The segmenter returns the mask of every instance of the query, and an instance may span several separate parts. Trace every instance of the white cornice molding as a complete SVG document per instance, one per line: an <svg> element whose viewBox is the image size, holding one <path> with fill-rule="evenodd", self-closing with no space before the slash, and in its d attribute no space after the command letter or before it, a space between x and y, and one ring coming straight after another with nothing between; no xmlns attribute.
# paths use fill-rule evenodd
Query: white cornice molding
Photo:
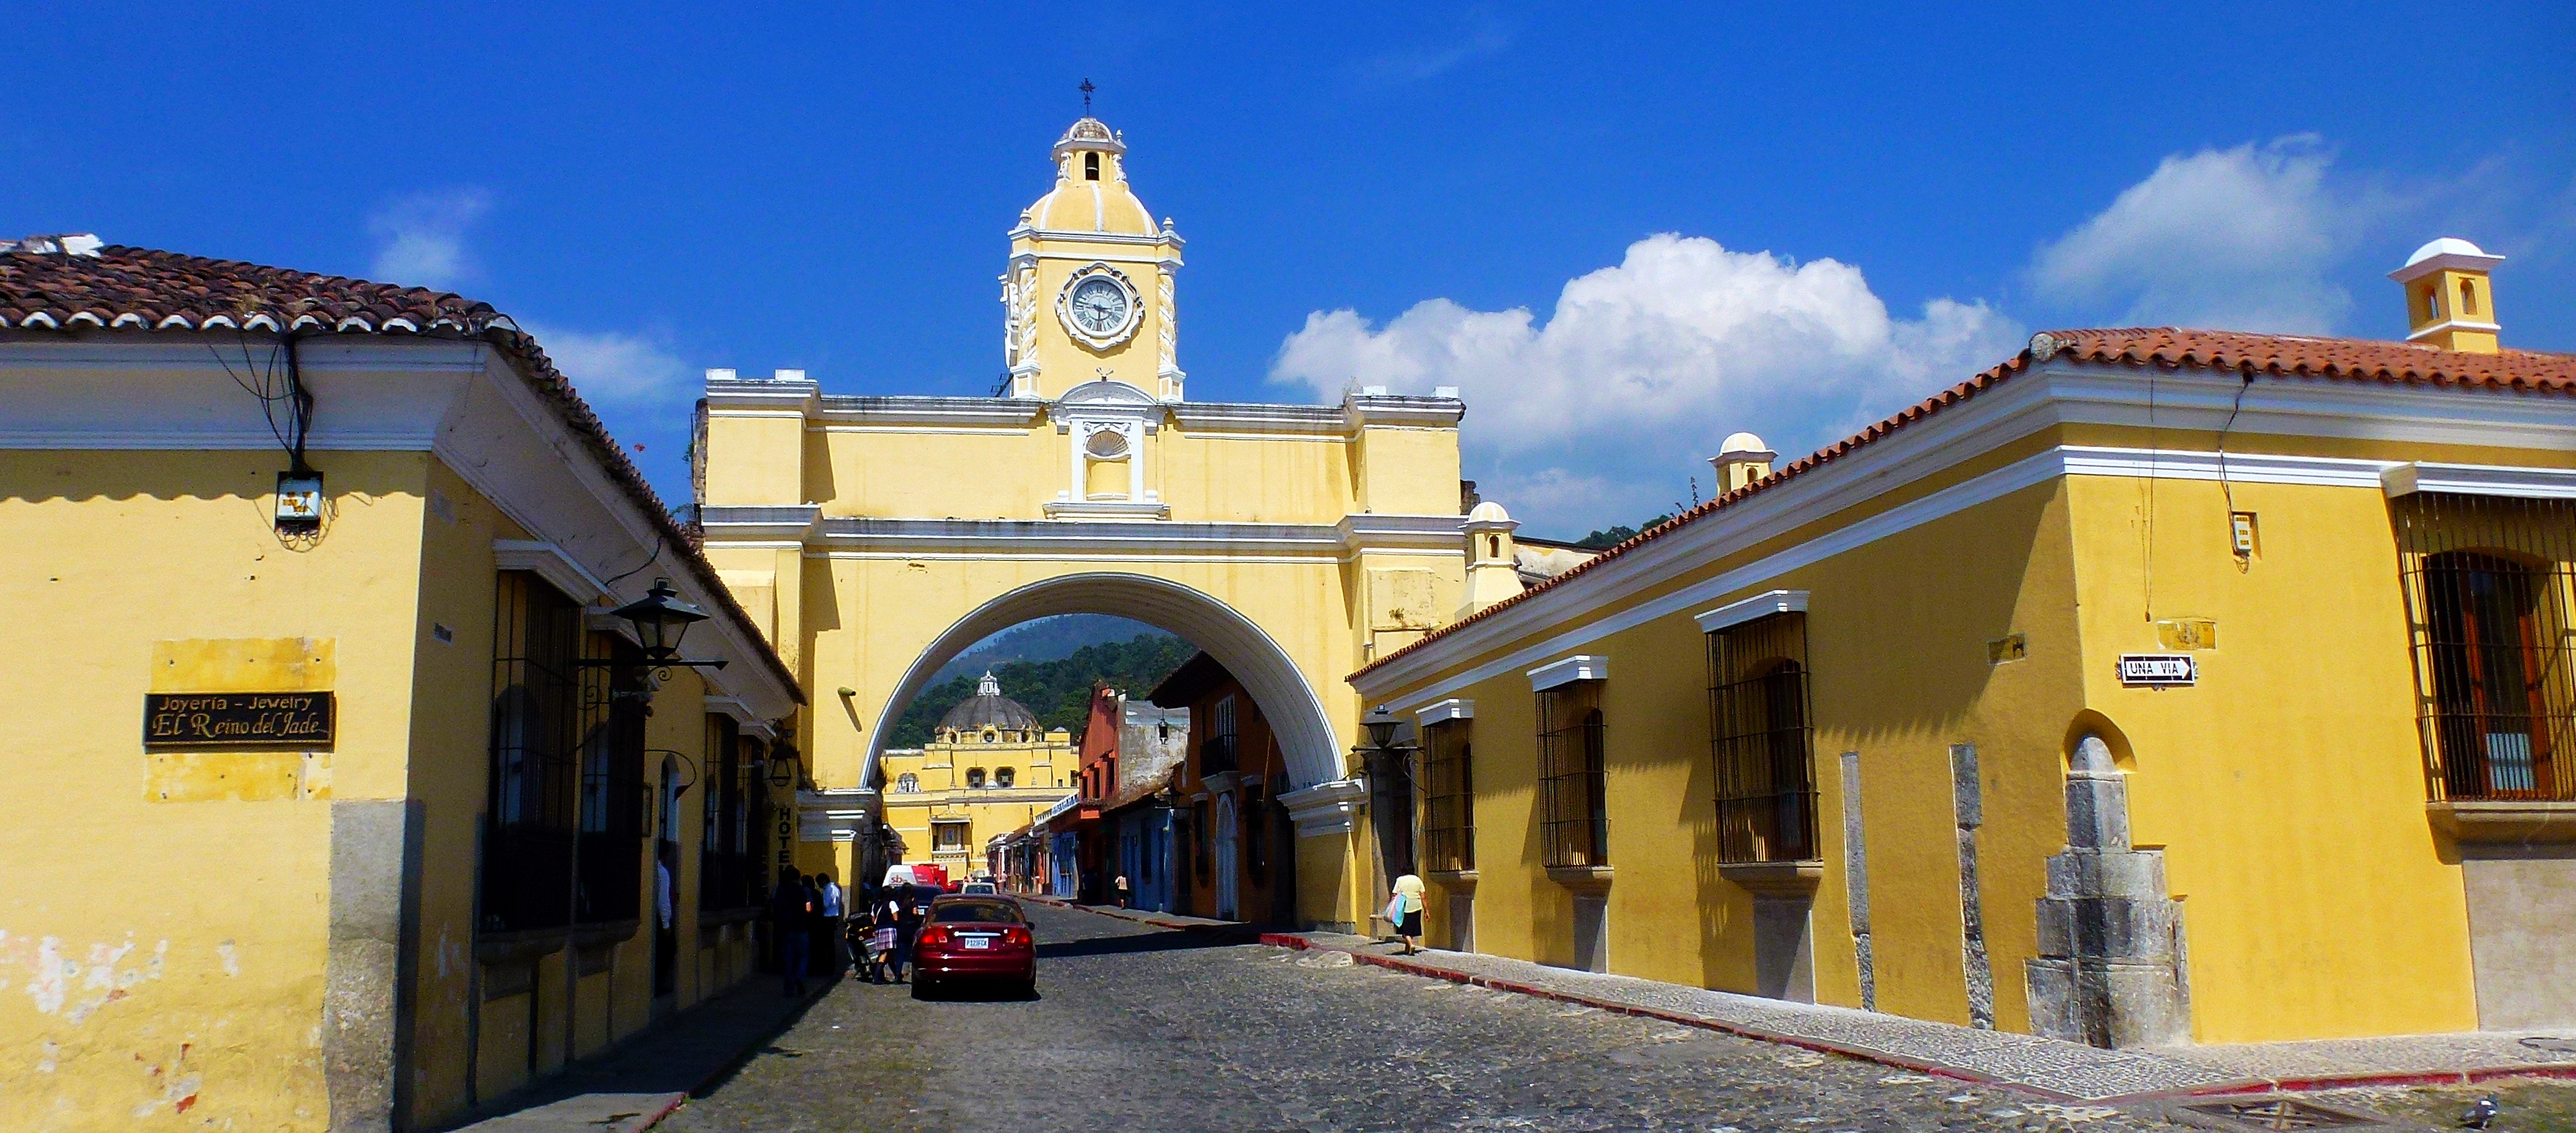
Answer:
<svg viewBox="0 0 2576 1133"><path fill-rule="evenodd" d="M1575 655L1528 670L1526 674L1534 691L1544 691L1580 681L1606 680L1608 676L1607 657L1598 655Z"/></svg>
<svg viewBox="0 0 2576 1133"><path fill-rule="evenodd" d="M934 426L1024 430L1037 427L1043 417L1047 403L1039 399L935 396L864 396L834 395L821 397L815 415L830 426Z"/></svg>
<svg viewBox="0 0 2576 1133"><path fill-rule="evenodd" d="M1174 426L1186 433L1208 435L1243 434L1324 436L1338 438L1350 433L1349 416L1338 406L1250 403L1168 402Z"/></svg>
<svg viewBox="0 0 2576 1133"><path fill-rule="evenodd" d="M1771 591L1731 603L1693 616L1701 632L1710 633L1781 613L1802 613L1807 610L1809 591L1784 589Z"/></svg>
<svg viewBox="0 0 2576 1133"><path fill-rule="evenodd" d="M505 540L494 541L495 568L499 570L532 572L569 598L586 605L609 592L609 587L585 567L553 543L540 540Z"/></svg>
<svg viewBox="0 0 2576 1133"><path fill-rule="evenodd" d="M0 449L257 451L281 448L257 401L234 377L275 363L269 345L253 340L246 359L228 334L191 332L150 336L110 332L33 335L0 331ZM450 339L389 339L354 335L309 341L299 348L299 367L317 405L307 451L427 451L484 366L482 343Z"/></svg>
<svg viewBox="0 0 2576 1133"><path fill-rule="evenodd" d="M711 415L742 415L747 411L804 415L811 412L820 398L819 383L811 380L796 380L720 378L705 381L703 392Z"/></svg>
<svg viewBox="0 0 2576 1133"><path fill-rule="evenodd" d="M2380 474L2380 483L2386 495L2393 498L2418 492L2434 492L2541 499L2576 499L2576 470L2552 468L2515 468L2491 466L2416 462L2387 466Z"/></svg>
<svg viewBox="0 0 2576 1133"><path fill-rule="evenodd" d="M1275 795L1275 800L1288 810L1300 836L1347 832L1353 829L1355 813L1366 805L1368 791L1364 779L1355 777L1318 783L1312 786Z"/></svg>
<svg viewBox="0 0 2576 1133"><path fill-rule="evenodd" d="M1005 236L1014 241L1025 239L1048 244L1095 244L1153 248L1167 245L1176 252L1186 242L1170 229L1150 234L1119 233L1090 230L1059 230L1025 225L1013 228ZM1054 248L1031 248L1026 253L1055 259L1084 258L1090 253Z"/></svg>
<svg viewBox="0 0 2576 1133"><path fill-rule="evenodd" d="M1353 429L1389 427L1405 427L1446 429L1455 428L1465 413L1465 403L1457 398L1375 394L1353 394L1346 397L1342 407Z"/></svg>
<svg viewBox="0 0 2576 1133"><path fill-rule="evenodd" d="M1447 722L1459 720L1471 720L1474 716L1474 701L1467 699L1449 698L1421 707L1415 711L1418 726L1424 728Z"/></svg>
<svg viewBox="0 0 2576 1133"><path fill-rule="evenodd" d="M1334 525L1191 522L1126 518L1025 520L905 519L829 516L816 521L806 545L837 556L854 552L883 552L891 557L949 552L982 557L1049 557L1190 552L1224 557L1279 556L1334 558L1361 551L1462 555L1454 516L1353 515ZM708 508L707 544L730 547L776 543L766 533L737 541L735 524L714 522L740 509Z"/></svg>
<svg viewBox="0 0 2576 1133"><path fill-rule="evenodd" d="M707 542L734 545L756 542L782 547L803 545L816 529L822 510L820 504L751 506L733 505L700 505L699 522Z"/></svg>
<svg viewBox="0 0 2576 1133"><path fill-rule="evenodd" d="M2458 330L2494 333L2502 331L2500 325L2493 322L2453 317L2416 329L2409 334L2407 341L2419 341L2445 331Z"/></svg>
<svg viewBox="0 0 2576 1133"><path fill-rule="evenodd" d="M1347 548L1364 551L1419 551L1463 555L1459 516L1358 513L1346 516L1336 525Z"/></svg>

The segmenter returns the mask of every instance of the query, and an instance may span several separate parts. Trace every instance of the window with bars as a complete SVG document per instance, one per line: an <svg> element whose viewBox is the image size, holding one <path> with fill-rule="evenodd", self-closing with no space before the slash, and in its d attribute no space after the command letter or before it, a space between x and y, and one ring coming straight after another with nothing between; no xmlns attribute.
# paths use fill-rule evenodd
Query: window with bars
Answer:
<svg viewBox="0 0 2576 1133"><path fill-rule="evenodd" d="M1542 817L1543 861L1548 868L1608 866L1605 782L1605 728L1600 703L1601 681L1584 679L1546 690L1539 694L1539 740L1544 808Z"/></svg>
<svg viewBox="0 0 2576 1133"><path fill-rule="evenodd" d="M1712 744L1721 863L1750 863L1815 860L1819 855L1815 833L1816 803L1804 613L1780 613L1707 634Z"/></svg>
<svg viewBox="0 0 2576 1133"><path fill-rule="evenodd" d="M579 831L581 747L585 730L584 673L580 664L586 641L580 607L533 575L525 572L501 572L497 582L494 688L487 788L486 830L480 881L484 932L500 932L560 927L569 923L573 907L575 847Z"/></svg>
<svg viewBox="0 0 2576 1133"><path fill-rule="evenodd" d="M2430 800L2576 800L2576 618L2576 502L2415 492L2390 503L2412 636L2419 728Z"/></svg>
<svg viewBox="0 0 2576 1133"><path fill-rule="evenodd" d="M751 839L752 816L747 801L750 791L746 753L750 742L740 735L739 724L729 716L711 713L708 717L708 766L702 793L700 909L710 911L735 909L758 905L762 899L757 851Z"/></svg>
<svg viewBox="0 0 2576 1133"><path fill-rule="evenodd" d="M613 660L614 665L583 668L583 737L581 751L581 802L576 850L575 922L591 924L638 919L641 907L651 798L644 776L648 692L641 648L613 635L593 632L588 643L590 657Z"/></svg>
<svg viewBox="0 0 2576 1133"><path fill-rule="evenodd" d="M1461 872L1475 869L1471 720L1455 719L1432 725L1425 734L1423 820L1424 842L1424 868L1437 872Z"/></svg>
<svg viewBox="0 0 2576 1133"><path fill-rule="evenodd" d="M1200 746L1200 775L1205 776L1237 771L1240 765L1239 738L1235 698L1230 694L1214 701L1208 715L1209 724Z"/></svg>

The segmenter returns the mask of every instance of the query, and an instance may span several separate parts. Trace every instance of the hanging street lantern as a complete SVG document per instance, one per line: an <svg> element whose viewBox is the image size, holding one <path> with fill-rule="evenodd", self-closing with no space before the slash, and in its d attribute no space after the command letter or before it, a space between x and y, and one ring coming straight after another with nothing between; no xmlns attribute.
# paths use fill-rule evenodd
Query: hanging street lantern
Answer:
<svg viewBox="0 0 2576 1133"><path fill-rule="evenodd" d="M1383 750L1388 749L1393 745L1398 719L1385 705L1379 705L1362 720L1372 748Z"/></svg>
<svg viewBox="0 0 2576 1133"><path fill-rule="evenodd" d="M639 664L609 659L584 659L581 665L639 669L664 669L675 666L726 668L726 659L683 659L677 655L688 627L709 617L701 608L682 600L666 578L657 578L645 597L611 612L631 625L645 659Z"/></svg>
<svg viewBox="0 0 2576 1133"><path fill-rule="evenodd" d="M669 663L677 656L680 644L689 626L710 616L697 607L681 600L666 578L657 578L645 597L615 610L614 615L631 623L648 658L657 663Z"/></svg>

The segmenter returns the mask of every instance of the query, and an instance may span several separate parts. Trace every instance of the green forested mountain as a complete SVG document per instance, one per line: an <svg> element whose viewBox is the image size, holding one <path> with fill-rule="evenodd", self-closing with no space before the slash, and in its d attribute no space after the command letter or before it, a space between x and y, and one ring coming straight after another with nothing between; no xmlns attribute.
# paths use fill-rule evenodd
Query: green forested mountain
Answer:
<svg viewBox="0 0 2576 1133"><path fill-rule="evenodd" d="M1648 520L1636 527L1619 525L1589 533L1583 539L1575 541L1571 546L1588 550L1607 550L1647 530L1669 521L1675 517L1670 512Z"/></svg>
<svg viewBox="0 0 2576 1133"><path fill-rule="evenodd" d="M1147 633L1122 641L1088 645L1059 660L1013 661L992 667L1004 695L1027 706L1048 729L1060 727L1073 731L1078 744L1094 682L1100 680L1140 698L1197 651L1187 640L1165 633ZM930 739L931 730L952 706L972 696L980 671L943 681L922 692L897 720L888 738L888 747L920 747Z"/></svg>
<svg viewBox="0 0 2576 1133"><path fill-rule="evenodd" d="M1067 657L1083 646L1124 641L1138 634L1159 632L1155 627L1126 618L1095 614L1067 614L1038 619L1007 629L970 647L935 673L931 680L935 685L962 676L977 676L983 671L1008 662L1053 660Z"/></svg>

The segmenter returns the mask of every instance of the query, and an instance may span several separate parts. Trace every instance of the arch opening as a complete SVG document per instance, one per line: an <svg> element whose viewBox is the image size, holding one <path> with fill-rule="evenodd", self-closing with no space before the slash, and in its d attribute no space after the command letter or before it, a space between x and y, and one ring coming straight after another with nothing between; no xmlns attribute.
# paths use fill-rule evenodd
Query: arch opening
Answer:
<svg viewBox="0 0 2576 1133"><path fill-rule="evenodd" d="M1209 655L1233 674L1267 716L1296 788L1340 778L1339 743L1319 695L1294 662L1266 631L1223 601L1191 587L1160 578L1126 573L1086 572L1034 582L997 596L955 622L921 651L872 722L860 780L867 788L882 789L882 757L894 724L948 662L981 640L1021 623L1062 614L1108 614L1144 623L1180 636Z"/></svg>

